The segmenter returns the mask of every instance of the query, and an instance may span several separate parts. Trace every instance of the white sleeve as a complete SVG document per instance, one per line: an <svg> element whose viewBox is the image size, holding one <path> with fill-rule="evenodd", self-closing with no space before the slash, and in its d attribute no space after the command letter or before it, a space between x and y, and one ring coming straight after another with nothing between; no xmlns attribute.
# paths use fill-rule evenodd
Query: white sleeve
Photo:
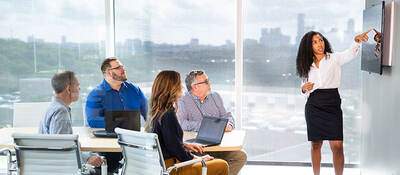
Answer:
<svg viewBox="0 0 400 175"><path fill-rule="evenodd" d="M309 93L309 91L307 91L304 93L302 92L302 88L305 83L307 83L307 79L306 78L302 78L300 89L301 96L302 95L308 97Z"/></svg>
<svg viewBox="0 0 400 175"><path fill-rule="evenodd" d="M342 65L350 61L357 56L360 50L360 46L361 44L354 41L349 49L346 50L342 52L335 53L335 57L336 55L339 62L341 66Z"/></svg>

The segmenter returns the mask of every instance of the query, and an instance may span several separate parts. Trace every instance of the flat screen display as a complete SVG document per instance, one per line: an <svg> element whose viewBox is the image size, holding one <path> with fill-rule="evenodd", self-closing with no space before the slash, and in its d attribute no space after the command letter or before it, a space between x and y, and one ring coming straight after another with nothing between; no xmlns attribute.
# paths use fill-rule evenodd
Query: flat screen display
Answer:
<svg viewBox="0 0 400 175"><path fill-rule="evenodd" d="M384 20L383 22L384 10L384 0L368 8L363 11L363 31L368 31L366 30L372 29L368 34L369 40L363 43L361 53L361 70L374 73L382 74L382 69L383 41L383 28Z"/></svg>

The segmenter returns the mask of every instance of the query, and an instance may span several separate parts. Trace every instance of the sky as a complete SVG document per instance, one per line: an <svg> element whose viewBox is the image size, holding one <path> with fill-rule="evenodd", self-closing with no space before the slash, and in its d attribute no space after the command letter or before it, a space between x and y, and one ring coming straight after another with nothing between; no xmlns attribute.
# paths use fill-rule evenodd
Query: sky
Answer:
<svg viewBox="0 0 400 175"><path fill-rule="evenodd" d="M235 41L235 0L203 0L199 1L187 0L116 0L116 42L122 42L126 39L133 39L150 40L156 43L186 44L193 38L198 38L201 44L222 45L227 40ZM0 0L0 9L2 13L0 17L0 38L18 38L24 40L33 33L35 38L39 38L52 42L60 42L61 36L66 35L67 41L76 42L98 42L105 39L104 0L59 0L55 1L47 0ZM282 33L290 36L293 43L295 38L297 29L297 14L304 13L306 26L315 26L316 30L327 31L334 27L338 28L340 35L345 30L348 19L354 19L357 32L361 32L362 22L362 11L364 7L364 0L330 0L326 1L316 0L281 0L277 1L267 0L243 0L243 6L244 38L259 39L261 28L281 28Z"/></svg>

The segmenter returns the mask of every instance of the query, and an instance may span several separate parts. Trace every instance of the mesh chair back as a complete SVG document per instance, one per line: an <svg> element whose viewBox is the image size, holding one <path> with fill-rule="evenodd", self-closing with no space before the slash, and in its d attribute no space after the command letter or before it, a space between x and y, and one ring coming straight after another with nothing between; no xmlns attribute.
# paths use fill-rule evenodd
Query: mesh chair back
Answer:
<svg viewBox="0 0 400 175"><path fill-rule="evenodd" d="M14 133L13 135L17 159L17 166L19 174L24 175L63 175L80 174L82 167L82 161L79 143L78 142L78 135L54 135L32 134L28 134Z"/></svg>
<svg viewBox="0 0 400 175"><path fill-rule="evenodd" d="M118 128L116 128L115 131L118 135L118 141L121 147L125 160L122 172L123 175L127 174L132 175L147 175L151 174L153 175L162 174L166 170L164 161L159 143L157 134L153 133L146 133L135 131Z"/></svg>

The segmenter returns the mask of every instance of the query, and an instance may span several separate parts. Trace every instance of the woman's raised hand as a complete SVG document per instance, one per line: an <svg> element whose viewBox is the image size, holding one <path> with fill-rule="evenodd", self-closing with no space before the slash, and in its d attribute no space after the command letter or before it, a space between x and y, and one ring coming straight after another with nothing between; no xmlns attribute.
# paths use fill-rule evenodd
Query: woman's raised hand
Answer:
<svg viewBox="0 0 400 175"><path fill-rule="evenodd" d="M369 30L359 35L358 35L354 38L355 42L360 43L360 41L364 41L364 42L368 41L368 36L367 35L371 30L370 28Z"/></svg>

